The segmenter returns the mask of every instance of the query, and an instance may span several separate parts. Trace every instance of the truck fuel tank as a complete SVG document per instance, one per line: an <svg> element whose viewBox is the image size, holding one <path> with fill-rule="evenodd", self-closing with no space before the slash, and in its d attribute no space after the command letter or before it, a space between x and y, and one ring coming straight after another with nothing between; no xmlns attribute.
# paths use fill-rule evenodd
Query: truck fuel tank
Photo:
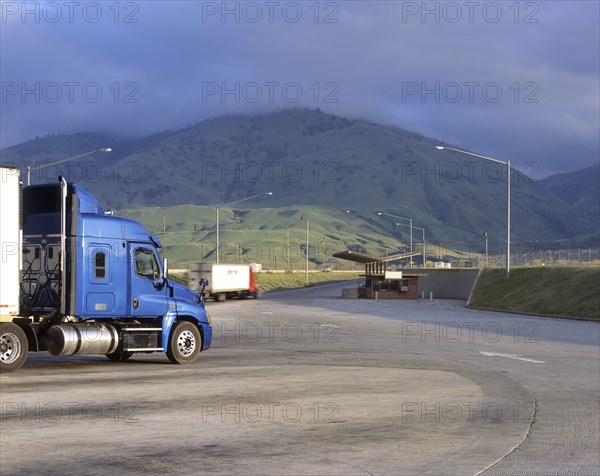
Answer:
<svg viewBox="0 0 600 476"><path fill-rule="evenodd" d="M119 340L117 329L111 325L94 323L71 323L69 324L61 324L50 327L47 332L47 347L49 352L54 355L77 355L108 354L116 352Z"/></svg>

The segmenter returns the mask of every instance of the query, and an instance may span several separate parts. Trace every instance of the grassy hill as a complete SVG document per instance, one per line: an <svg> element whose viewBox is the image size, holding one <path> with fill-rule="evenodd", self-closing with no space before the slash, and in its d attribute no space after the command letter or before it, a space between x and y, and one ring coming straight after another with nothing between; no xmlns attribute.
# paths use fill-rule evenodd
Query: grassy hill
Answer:
<svg viewBox="0 0 600 476"><path fill-rule="evenodd" d="M304 273L293 273L277 274L261 273L256 275L257 285L261 293L290 289L293 289L341 281L349 281L359 279L361 272L336 272L334 273L309 273L307 282Z"/></svg>
<svg viewBox="0 0 600 476"><path fill-rule="evenodd" d="M377 255L393 254L399 251L408 251L409 245L407 230L388 233L382 226L355 216L348 216L345 211L323 207L295 206L283 208L239 209L226 207L220 209L221 262L259 262L267 268L291 269L304 269L306 261L306 221L309 220L309 261L311 269L330 265L329 260L335 252L351 249ZM118 214L144 222L149 230L162 240L172 267L186 267L188 262L199 261L214 262L216 245L215 207L191 205L180 205L171 207L147 207L123 210ZM427 255L445 255L466 259L471 256L456 249L450 250L437 243L429 242L427 246ZM334 264L334 269L363 269L363 265L355 266L351 262L339 261ZM415 238L414 249L421 250ZM420 262L420 257L415 257L414 262Z"/></svg>
<svg viewBox="0 0 600 476"><path fill-rule="evenodd" d="M600 297L598 293L600 286L600 272L598 268L587 269L563 267L557 268L516 268L511 271L511 276L509 280L504 279L504 270L484 270L476 286L470 305L475 308L504 310L509 311L560 316L582 317L600 320Z"/></svg>
<svg viewBox="0 0 600 476"><path fill-rule="evenodd" d="M227 116L199 123L184 129L133 140L119 140L88 134L42 138L1 151L1 162L24 164L46 163L109 145L114 152L78 161L73 168L60 167L60 172L81 184L109 207L119 209L137 207L226 204L258 193L273 192L271 199L244 202L244 206L278 208L285 212L294 207L318 207L330 210L352 210L352 219L359 219L367 229L378 228L380 234L397 236L407 229L395 226L396 218L375 216L376 210L412 218L415 225L426 228L428 241L451 243L480 240L482 233L488 232L492 249L505 248L506 172L493 164L435 149L437 141L412 132L363 121L350 120L313 110L288 110L259 116ZM512 236L515 241L557 241L588 233L588 241L594 239L595 230L577 216L577 210L514 169L512 179ZM285 222L285 217L270 210L270 217Z"/></svg>

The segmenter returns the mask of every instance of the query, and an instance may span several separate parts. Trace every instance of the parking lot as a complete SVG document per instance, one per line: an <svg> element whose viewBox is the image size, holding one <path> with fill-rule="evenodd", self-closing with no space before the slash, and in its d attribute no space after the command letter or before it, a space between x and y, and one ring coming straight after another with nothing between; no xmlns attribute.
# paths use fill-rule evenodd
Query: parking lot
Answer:
<svg viewBox="0 0 600 476"><path fill-rule="evenodd" d="M98 356L60 357L32 354L20 372L0 376L1 407L0 464L3 474L200 474L479 474L599 474L600 326L596 323L467 310L461 301L379 301L340 299L342 284L276 293L253 300L206 304L215 328L213 347L191 366L172 366L163 354L144 355L120 364Z"/></svg>

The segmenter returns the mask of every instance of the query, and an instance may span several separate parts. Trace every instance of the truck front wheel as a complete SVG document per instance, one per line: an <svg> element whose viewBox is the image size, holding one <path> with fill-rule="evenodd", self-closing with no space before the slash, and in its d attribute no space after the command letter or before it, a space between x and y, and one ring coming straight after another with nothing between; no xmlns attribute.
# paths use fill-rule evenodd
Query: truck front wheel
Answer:
<svg viewBox="0 0 600 476"><path fill-rule="evenodd" d="M167 356L172 363L181 364L190 364L196 361L201 348L201 338L199 330L193 323L186 321L181 321L176 323L171 333L168 345Z"/></svg>
<svg viewBox="0 0 600 476"><path fill-rule="evenodd" d="M20 368L24 363L26 359L28 351L28 342L24 331L18 325L11 323L0 323L0 372L13 372Z"/></svg>

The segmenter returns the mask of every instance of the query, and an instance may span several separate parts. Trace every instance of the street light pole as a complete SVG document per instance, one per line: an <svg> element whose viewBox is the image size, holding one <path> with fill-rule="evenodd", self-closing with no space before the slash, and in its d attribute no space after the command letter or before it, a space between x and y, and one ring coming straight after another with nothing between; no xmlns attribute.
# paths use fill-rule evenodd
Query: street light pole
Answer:
<svg viewBox="0 0 600 476"><path fill-rule="evenodd" d="M410 229L410 251L412 254L413 250L413 225L412 218L409 219ZM410 265L411 269L413 267L413 263L412 256L410 258Z"/></svg>
<svg viewBox="0 0 600 476"><path fill-rule="evenodd" d="M56 165L69 161L74 160L88 156L98 152L105 152L107 153L113 150L110 148L103 148L95 150L89 152L78 155L57 161L52 163L41 165L33 168L29 166L27 168L27 185L30 186L30 180L31 172L44 169L51 166Z"/></svg>
<svg viewBox="0 0 600 476"><path fill-rule="evenodd" d="M510 160L504 161L459 149L443 146L434 146L438 150L448 150L480 158L486 160L506 165L507 169L507 245L506 268L505 278L510 279L510 240L511 218L511 175Z"/></svg>
<svg viewBox="0 0 600 476"><path fill-rule="evenodd" d="M308 276L309 256L309 219L307 219L306 230L306 253L305 274L305 282L308 283Z"/></svg>
<svg viewBox="0 0 600 476"><path fill-rule="evenodd" d="M425 258L426 260L425 251L425 229L417 226L413 226L412 218L403 217L391 214L381 212L377 212L377 215L382 216L388 216L409 221L409 225L399 224L397 225L410 226L410 251L412 254L413 248L413 228L421 229L423 233L423 267L425 267ZM413 265L412 256L410 258L410 267L412 268Z"/></svg>
<svg viewBox="0 0 600 476"><path fill-rule="evenodd" d="M220 263L220 254L219 231L219 206L217 203L216 208L216 264ZM262 193L256 194L248 197L231 202L225 204L222 206L227 206L235 204L256 198L264 195L271 196L274 194L271 192L264 192Z"/></svg>
<svg viewBox="0 0 600 476"><path fill-rule="evenodd" d="M422 232L422 262L424 269L426 266L426 246L425 233L425 229L421 227L415 226L411 227L413 228L420 229ZM407 226L408 225L399 224L403 226Z"/></svg>
<svg viewBox="0 0 600 476"><path fill-rule="evenodd" d="M219 240L219 205L216 205L216 262L218 265L220 261L219 256L220 247Z"/></svg>
<svg viewBox="0 0 600 476"><path fill-rule="evenodd" d="M487 232L483 233L483 234L485 242L485 266L486 268L489 267L488 256L488 234Z"/></svg>

